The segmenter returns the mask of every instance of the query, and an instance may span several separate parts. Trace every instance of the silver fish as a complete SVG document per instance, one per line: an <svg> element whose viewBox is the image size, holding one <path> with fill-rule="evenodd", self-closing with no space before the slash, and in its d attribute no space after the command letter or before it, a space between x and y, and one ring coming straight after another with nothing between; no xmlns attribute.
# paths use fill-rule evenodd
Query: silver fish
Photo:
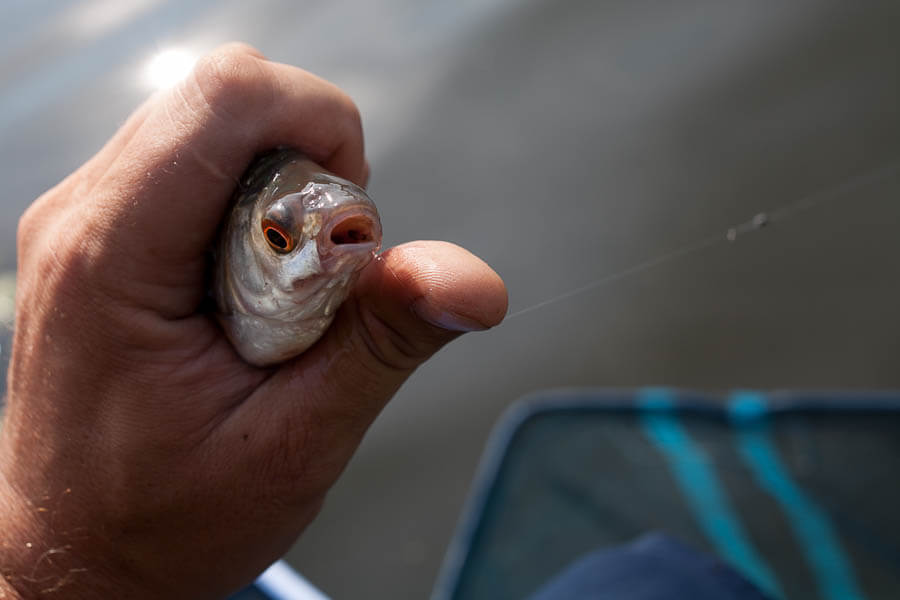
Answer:
<svg viewBox="0 0 900 600"><path fill-rule="evenodd" d="M212 291L217 307L217 318L237 352L250 364L265 366L284 361L303 352L320 338L331 323L339 306L346 298L359 273L380 249L382 230L376 207L362 188L330 173L294 150L281 149L259 157L245 173L214 250Z"/></svg>

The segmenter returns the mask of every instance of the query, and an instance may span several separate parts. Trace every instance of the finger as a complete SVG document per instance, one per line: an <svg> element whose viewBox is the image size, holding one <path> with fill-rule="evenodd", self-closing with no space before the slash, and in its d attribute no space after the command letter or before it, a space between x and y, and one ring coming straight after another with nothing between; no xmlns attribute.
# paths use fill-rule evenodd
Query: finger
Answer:
<svg viewBox="0 0 900 600"><path fill-rule="evenodd" d="M260 50L253 46L244 42L235 41L223 44L214 50L214 52L223 52L227 53L231 52L239 54L245 54L259 59L268 60L267 58Z"/></svg>
<svg viewBox="0 0 900 600"><path fill-rule="evenodd" d="M146 119L152 98L142 103L96 154L83 165L64 179L48 193L43 194L31 207L31 213L40 212L50 219L59 219L63 213L80 211L84 200L88 198L92 189L110 167L116 157L130 140Z"/></svg>
<svg viewBox="0 0 900 600"><path fill-rule="evenodd" d="M154 95L147 99L129 116L125 122L93 157L89 160L75 173L82 177L87 186L93 186L111 166L122 150L132 139L136 132L140 129L151 110L152 105L156 102L156 96Z"/></svg>
<svg viewBox="0 0 900 600"><path fill-rule="evenodd" d="M95 155L88 160L77 172L87 184L93 185L99 178L111 165L126 145L130 142L134 135L143 124L154 105L159 102L159 98L166 92L156 92L139 105L123 124ZM257 48L241 42L231 42L220 47L217 51L230 53L245 54L261 60L267 59Z"/></svg>
<svg viewBox="0 0 900 600"><path fill-rule="evenodd" d="M84 193L90 190L110 167L143 124L154 105L158 103L164 92L156 92L140 104L99 151L95 154L80 168L69 176L66 180L75 179ZM222 52L243 53L265 61L266 57L254 47L240 42L233 42L218 48Z"/></svg>
<svg viewBox="0 0 900 600"><path fill-rule="evenodd" d="M355 449L367 427L416 367L447 343L466 331L484 330L499 324L507 310L507 292L501 279L487 264L459 246L442 242L416 242L392 248L366 268L350 298L323 339L295 361L281 368L235 413L233 421L244 427L264 427L263 440L274 438L294 447L293 451L284 453L286 468L299 472L290 475L323 479L320 483L328 486ZM317 464L290 462L303 460L303 456L317 456Z"/></svg>
<svg viewBox="0 0 900 600"><path fill-rule="evenodd" d="M295 146L331 170L354 181L361 181L365 164L359 114L351 100L336 87L300 69L267 61L243 45L225 47L200 60L190 77L171 92L158 98L148 115L102 180L103 196L97 199L112 247L124 248L157 262L181 262L201 256L214 235L236 182L254 155L277 146Z"/></svg>

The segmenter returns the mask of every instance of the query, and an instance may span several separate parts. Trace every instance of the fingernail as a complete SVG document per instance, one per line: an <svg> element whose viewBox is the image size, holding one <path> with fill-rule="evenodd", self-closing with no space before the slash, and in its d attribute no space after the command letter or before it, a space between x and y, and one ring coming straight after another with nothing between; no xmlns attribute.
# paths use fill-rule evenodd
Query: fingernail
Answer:
<svg viewBox="0 0 900 600"><path fill-rule="evenodd" d="M413 312L421 319L437 327L452 331L463 332L482 331L489 328L485 325L473 319L467 318L451 312L437 309L423 298L419 298L412 303L411 307Z"/></svg>

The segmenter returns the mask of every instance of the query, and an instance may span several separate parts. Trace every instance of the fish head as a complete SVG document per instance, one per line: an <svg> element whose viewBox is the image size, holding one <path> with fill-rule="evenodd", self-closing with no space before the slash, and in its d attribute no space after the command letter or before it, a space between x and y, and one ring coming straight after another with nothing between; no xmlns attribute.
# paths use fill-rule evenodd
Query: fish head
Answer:
<svg viewBox="0 0 900 600"><path fill-rule="evenodd" d="M265 157L249 171L220 238L217 250L213 289L219 311L219 320L234 345L245 359L254 364L269 364L300 353L322 335L361 271L380 249L382 230L376 207L362 188L329 173L311 161L295 153Z"/></svg>
<svg viewBox="0 0 900 600"><path fill-rule="evenodd" d="M290 295L295 304L301 305L323 288L333 288L349 275L362 269L380 248L381 226L375 206L362 189L355 185L324 174L319 174L298 192L279 196L261 197L253 208L246 247L252 268L258 269L260 278L267 289L273 288Z"/></svg>

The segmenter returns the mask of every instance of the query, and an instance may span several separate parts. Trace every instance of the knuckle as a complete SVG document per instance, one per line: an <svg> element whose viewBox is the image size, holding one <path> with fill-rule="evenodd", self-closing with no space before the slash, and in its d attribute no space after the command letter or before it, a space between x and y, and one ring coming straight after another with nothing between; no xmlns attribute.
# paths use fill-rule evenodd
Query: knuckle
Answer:
<svg viewBox="0 0 900 600"><path fill-rule="evenodd" d="M362 131L362 117L359 108L349 95L341 91L340 98L343 111L348 127L351 133L355 135L361 135Z"/></svg>
<svg viewBox="0 0 900 600"><path fill-rule="evenodd" d="M260 59L255 55L227 45L203 57L196 64L193 71L193 79L204 104L214 115L231 120L237 119L244 115L253 113L261 109L260 103L268 99L272 88Z"/></svg>
<svg viewBox="0 0 900 600"><path fill-rule="evenodd" d="M265 56L255 47L247 43L238 41L233 41L224 44L218 47L217 51L224 53L229 53L250 55L260 59L265 59Z"/></svg>
<svg viewBox="0 0 900 600"><path fill-rule="evenodd" d="M53 226L59 219L60 214L65 208L59 200L61 193L65 193L65 181L59 185L45 193L30 204L20 217L17 224L17 247L20 256L27 255L29 250L34 247L37 240L47 234L47 229Z"/></svg>
<svg viewBox="0 0 900 600"><path fill-rule="evenodd" d="M358 320L361 324L360 337L369 355L380 365L392 371L408 372L414 369L431 355L435 351L431 346L409 338L391 325L387 320L380 317L375 311L356 303Z"/></svg>
<svg viewBox="0 0 900 600"><path fill-rule="evenodd" d="M23 214L18 221L16 242L19 256L22 257L28 254L35 236L39 229L38 221L39 219L38 210L39 212L38 204L34 202Z"/></svg>
<svg viewBox="0 0 900 600"><path fill-rule="evenodd" d="M351 97L335 86L335 93L334 97L337 108L336 114L338 117L339 128L342 129L340 137L343 141L343 144L349 144L355 150L362 151L363 129L362 116L358 107Z"/></svg>
<svg viewBox="0 0 900 600"><path fill-rule="evenodd" d="M17 257L22 303L61 302L67 297L90 288L87 279L98 266L91 260L97 235L97 223L86 216L79 198L84 192L85 182L77 171L60 184L47 192L28 207L18 221L16 235Z"/></svg>
<svg viewBox="0 0 900 600"><path fill-rule="evenodd" d="M59 219L51 217L51 211L46 206L47 200L43 197L34 203L23 213L18 222L16 236L17 253L19 260L19 271L26 272L36 264L40 270L46 269L47 257L49 246L48 240L58 238L59 224Z"/></svg>

